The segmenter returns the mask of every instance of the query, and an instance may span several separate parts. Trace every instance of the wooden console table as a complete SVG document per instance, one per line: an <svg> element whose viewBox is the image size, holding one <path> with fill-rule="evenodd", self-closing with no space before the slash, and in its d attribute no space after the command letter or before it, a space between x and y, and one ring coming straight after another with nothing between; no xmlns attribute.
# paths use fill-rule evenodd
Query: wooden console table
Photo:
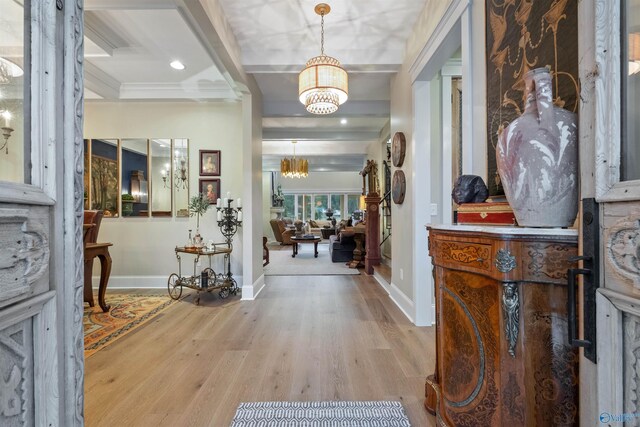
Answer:
<svg viewBox="0 0 640 427"><path fill-rule="evenodd" d="M429 250L434 266L436 302L436 365L434 374L427 378L425 407L436 416L439 426L578 426L578 351L569 344L567 324L567 269L576 265L569 259L577 255L577 231L558 229L548 230L507 227L447 226L430 226L429 231Z"/></svg>

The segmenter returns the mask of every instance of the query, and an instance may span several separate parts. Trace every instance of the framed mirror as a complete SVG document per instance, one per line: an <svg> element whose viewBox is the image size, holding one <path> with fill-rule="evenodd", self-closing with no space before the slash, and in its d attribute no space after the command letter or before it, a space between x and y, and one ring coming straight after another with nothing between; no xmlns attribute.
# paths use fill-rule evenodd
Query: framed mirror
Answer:
<svg viewBox="0 0 640 427"><path fill-rule="evenodd" d="M624 0L622 4L621 23L622 83L623 116L622 121L621 168L621 181L640 180L640 123L638 119L640 113L640 0Z"/></svg>
<svg viewBox="0 0 640 427"><path fill-rule="evenodd" d="M173 147L172 178L173 184L172 188L173 194L173 198L175 205L175 213L177 217L189 217L188 209L189 199L189 152L188 147L189 143L188 139L172 139Z"/></svg>
<svg viewBox="0 0 640 427"><path fill-rule="evenodd" d="M149 215L148 202L149 202L148 181L148 139L121 139L121 213L123 217L137 217Z"/></svg>
<svg viewBox="0 0 640 427"><path fill-rule="evenodd" d="M89 162L90 176L89 203L90 209L100 210L104 210L104 217L119 217L119 208L120 182L118 171L119 157L119 139L91 139L88 144L89 148Z"/></svg>
<svg viewBox="0 0 640 427"><path fill-rule="evenodd" d="M172 216L172 178L171 155L171 139L150 139L150 155L151 161L150 165L151 171L151 215L155 217Z"/></svg>

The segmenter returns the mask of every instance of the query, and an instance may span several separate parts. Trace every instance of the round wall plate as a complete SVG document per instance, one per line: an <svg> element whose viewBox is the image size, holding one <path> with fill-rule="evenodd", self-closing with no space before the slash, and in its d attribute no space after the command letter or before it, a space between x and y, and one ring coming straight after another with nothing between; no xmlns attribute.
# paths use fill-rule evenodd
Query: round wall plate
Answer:
<svg viewBox="0 0 640 427"><path fill-rule="evenodd" d="M406 190L406 180L404 172L401 170L395 170L392 181L392 196L394 203L398 204L402 204L404 202Z"/></svg>
<svg viewBox="0 0 640 427"><path fill-rule="evenodd" d="M405 158L406 148L406 141L405 136L403 132L396 132L393 137L392 144L392 160L393 166L397 167L401 167L403 163Z"/></svg>

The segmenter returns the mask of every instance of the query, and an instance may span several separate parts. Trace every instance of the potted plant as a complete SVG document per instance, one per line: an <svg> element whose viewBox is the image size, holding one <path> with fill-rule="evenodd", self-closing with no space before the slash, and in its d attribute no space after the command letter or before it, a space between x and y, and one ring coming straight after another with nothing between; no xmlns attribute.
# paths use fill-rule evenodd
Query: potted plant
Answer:
<svg viewBox="0 0 640 427"><path fill-rule="evenodd" d="M125 216L131 216L133 213L133 206L134 198L131 194L127 193L123 194L122 194L121 198L122 202L122 215Z"/></svg>
<svg viewBox="0 0 640 427"><path fill-rule="evenodd" d="M196 216L197 220L197 224L196 233L194 238L194 242L197 247L201 247L202 245L203 239L199 232L199 219L201 215L204 215L210 206L210 204L205 194L201 194L192 197L189 204L189 216Z"/></svg>

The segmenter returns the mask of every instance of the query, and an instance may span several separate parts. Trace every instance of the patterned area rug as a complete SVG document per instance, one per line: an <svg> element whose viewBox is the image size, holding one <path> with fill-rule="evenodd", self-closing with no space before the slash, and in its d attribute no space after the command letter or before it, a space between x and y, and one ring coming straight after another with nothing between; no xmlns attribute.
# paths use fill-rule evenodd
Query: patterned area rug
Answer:
<svg viewBox="0 0 640 427"><path fill-rule="evenodd" d="M230 427L271 427L290 426L325 427L410 427L409 421L400 402L388 401L330 401L326 402L269 402L241 403Z"/></svg>
<svg viewBox="0 0 640 427"><path fill-rule="evenodd" d="M127 294L115 294L109 293L106 297L107 303L112 307L108 313L104 313L98 305L91 307L85 305L83 322L85 349L84 354L86 358L123 336L144 324L175 302L167 296Z"/></svg>

